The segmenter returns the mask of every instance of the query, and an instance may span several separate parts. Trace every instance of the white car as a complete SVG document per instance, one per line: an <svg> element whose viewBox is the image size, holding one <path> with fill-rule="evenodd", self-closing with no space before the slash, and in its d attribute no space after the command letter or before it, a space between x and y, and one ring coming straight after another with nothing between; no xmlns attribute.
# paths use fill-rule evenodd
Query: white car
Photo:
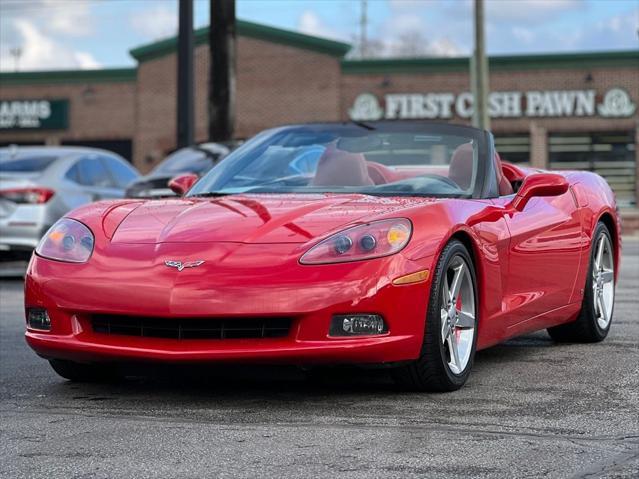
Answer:
<svg viewBox="0 0 639 479"><path fill-rule="evenodd" d="M0 251L30 251L36 247L40 239L50 226L66 213L80 205L103 199L122 198L127 185L139 177L138 171L119 155L105 150L80 147L12 147L0 148Z"/></svg>

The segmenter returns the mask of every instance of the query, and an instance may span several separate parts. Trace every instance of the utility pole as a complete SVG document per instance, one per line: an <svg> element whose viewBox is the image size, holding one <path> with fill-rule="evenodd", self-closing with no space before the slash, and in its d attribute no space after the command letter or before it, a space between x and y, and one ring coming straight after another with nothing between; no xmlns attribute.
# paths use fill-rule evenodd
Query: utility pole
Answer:
<svg viewBox="0 0 639 479"><path fill-rule="evenodd" d="M366 58L367 56L368 45L367 44L367 25L368 21L367 16L367 0L361 0L361 6L360 29L360 58Z"/></svg>
<svg viewBox="0 0 639 479"><path fill-rule="evenodd" d="M194 37L193 32L193 0L179 0L178 60L177 65L177 147L181 148L192 145L194 141L194 85L193 62Z"/></svg>
<svg viewBox="0 0 639 479"><path fill-rule="evenodd" d="M474 57L471 66L472 71L471 75L472 89L474 96L474 105L473 126L488 130L490 129L490 119L488 113L488 103L487 99L489 91L489 86L488 63L485 48L484 21L484 0L475 0L474 20L475 26L475 42Z"/></svg>
<svg viewBox="0 0 639 479"><path fill-rule="evenodd" d="M209 37L210 59L209 108L209 141L228 141L233 139L235 118L236 36L235 0L210 0L210 28Z"/></svg>
<svg viewBox="0 0 639 479"><path fill-rule="evenodd" d="M14 47L10 49L10 53L14 58L14 71L17 72L19 71L19 66L20 58L22 54L22 48L18 47Z"/></svg>

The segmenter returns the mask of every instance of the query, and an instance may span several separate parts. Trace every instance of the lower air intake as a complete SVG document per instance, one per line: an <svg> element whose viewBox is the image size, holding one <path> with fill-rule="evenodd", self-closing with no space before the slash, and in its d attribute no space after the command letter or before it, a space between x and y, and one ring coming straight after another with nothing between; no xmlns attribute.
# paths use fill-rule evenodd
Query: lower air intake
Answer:
<svg viewBox="0 0 639 479"><path fill-rule="evenodd" d="M92 328L95 333L103 334L187 340L200 339L246 339L279 338L288 336L291 325L291 318L235 318L231 319L209 318L162 318L113 315L92 315L91 320Z"/></svg>

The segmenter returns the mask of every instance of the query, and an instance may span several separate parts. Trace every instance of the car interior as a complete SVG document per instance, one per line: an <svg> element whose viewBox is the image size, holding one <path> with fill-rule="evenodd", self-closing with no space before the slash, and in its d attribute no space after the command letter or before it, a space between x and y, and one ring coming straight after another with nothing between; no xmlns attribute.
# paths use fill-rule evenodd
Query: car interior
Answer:
<svg viewBox="0 0 639 479"><path fill-rule="evenodd" d="M376 161L367 160L366 154L345 151L338 148L335 144L331 142L319 159L315 175L310 182L310 186L358 186L381 185L391 183L426 174L446 177L451 180L463 190L467 190L471 185L474 165L473 158L473 146L469 143L465 143L459 146L453 151L449 165L442 165L415 167L388 166ZM526 175L525 171L515 165L502 161L498 153L495 153L494 159L500 196L514 195Z"/></svg>

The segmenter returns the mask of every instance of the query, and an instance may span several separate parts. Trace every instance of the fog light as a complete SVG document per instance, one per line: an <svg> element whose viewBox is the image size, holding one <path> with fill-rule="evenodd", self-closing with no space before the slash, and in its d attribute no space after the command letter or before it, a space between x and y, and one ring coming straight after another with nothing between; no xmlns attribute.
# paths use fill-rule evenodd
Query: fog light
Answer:
<svg viewBox="0 0 639 479"><path fill-rule="evenodd" d="M349 336L372 335L385 334L388 330L386 324L381 316L373 314L355 314L353 315L338 315L333 317L332 320L329 334L332 336Z"/></svg>
<svg viewBox="0 0 639 479"><path fill-rule="evenodd" d="M51 328L51 323L50 319L46 310L41 308L29 308L27 311L27 321L29 328L33 329L49 331Z"/></svg>

